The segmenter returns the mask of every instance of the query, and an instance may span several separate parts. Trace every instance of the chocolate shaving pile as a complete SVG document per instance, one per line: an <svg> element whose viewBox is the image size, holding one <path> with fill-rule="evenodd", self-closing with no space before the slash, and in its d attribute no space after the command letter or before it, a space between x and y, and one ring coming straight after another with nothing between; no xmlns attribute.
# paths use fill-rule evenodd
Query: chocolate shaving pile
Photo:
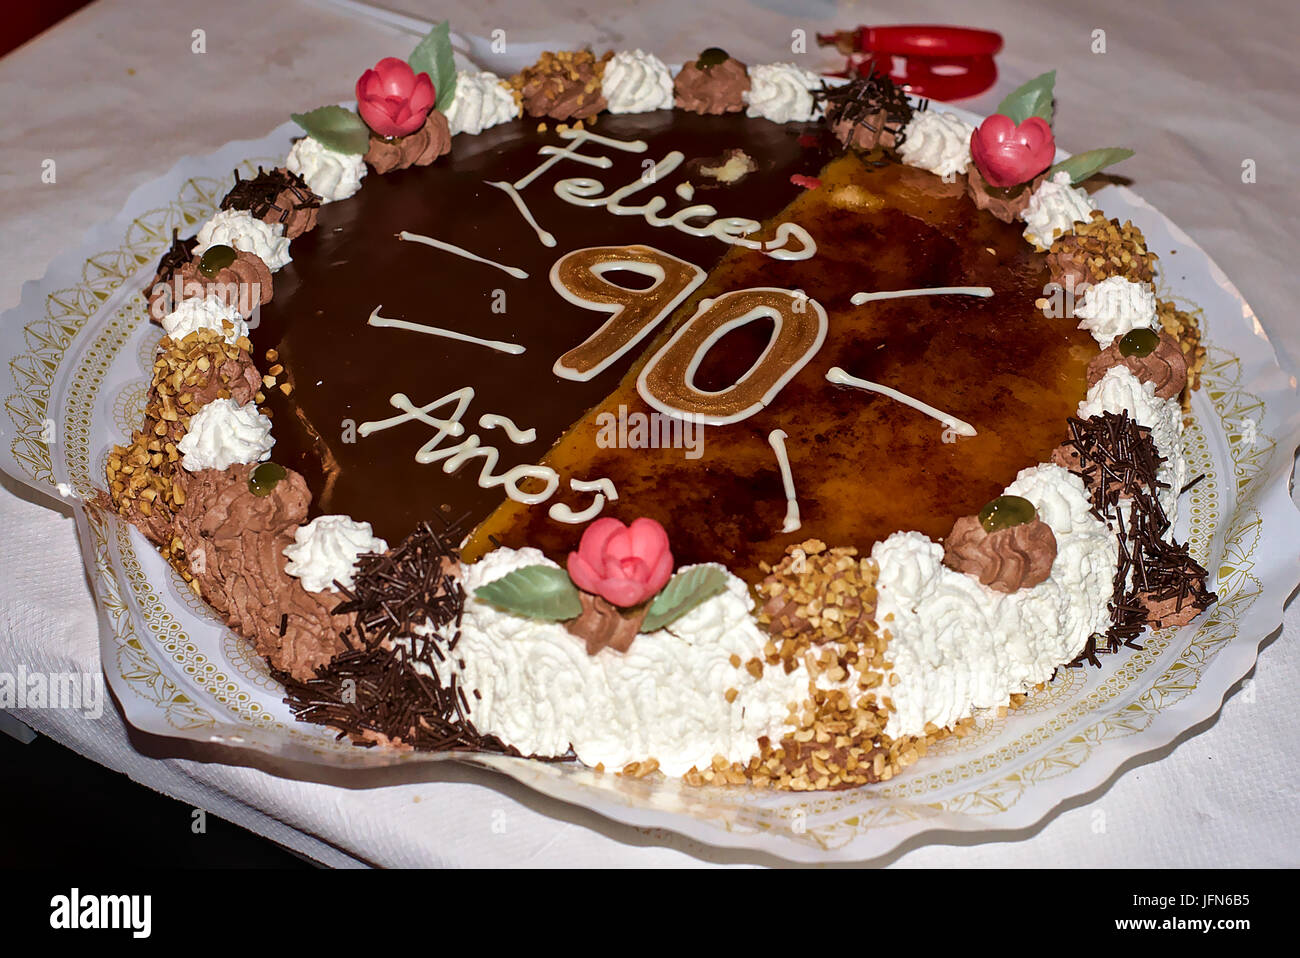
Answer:
<svg viewBox="0 0 1300 958"><path fill-rule="evenodd" d="M813 92L813 97L822 104L827 123L832 127L841 122L857 125L861 124L873 132L879 132L872 122L879 113L884 112L883 130L893 134L896 147L904 142L904 129L917 109L925 110L927 103L923 101L918 108L914 108L903 90L886 74L876 74L874 61L866 74L861 74L848 83L832 88L823 84L821 89Z"/></svg>
<svg viewBox="0 0 1300 958"><path fill-rule="evenodd" d="M465 596L462 586L450 572L458 558L450 533L438 533L425 521L395 549L381 555L360 557L352 590L342 589L345 599L335 610L337 614L356 613L356 629L342 633L348 647L306 682L277 671L273 676L285 685L287 703L300 721L329 725L361 745L394 744L425 751L468 750L519 754L494 736L481 735L468 720L464 688L439 682L434 664L453 652L459 639ZM413 631L428 624L443 634L420 637Z"/></svg>
<svg viewBox="0 0 1300 958"><path fill-rule="evenodd" d="M1163 458L1159 456L1149 430L1130 419L1126 413L1107 413L1087 419L1069 418L1070 438L1063 445L1078 455L1078 468L1071 470L1083 478L1092 499L1092 513L1117 533L1119 554L1110 607L1112 624L1105 635L1091 635L1082 653L1068 666L1101 665L1096 655L1115 653L1124 647L1141 648L1135 641L1152 618L1149 604L1173 599L1180 610L1190 606L1200 612L1218 599L1205 585L1209 573L1192 558L1185 543L1168 542L1163 538L1171 526L1158 497L1158 490L1169 487L1155 478Z"/></svg>
<svg viewBox="0 0 1300 958"><path fill-rule="evenodd" d="M1148 428L1131 421L1126 413L1104 413L1086 420L1070 417L1067 422L1071 437L1062 444L1074 452L1080 462L1076 472L1083 478L1092 498L1092 510L1100 519L1112 516L1120 500L1133 497L1144 491L1150 492L1169 487L1156 479L1158 468L1165 461L1157 452Z"/></svg>
<svg viewBox="0 0 1300 958"><path fill-rule="evenodd" d="M179 229L174 228L171 244L159 261L155 276L145 289L145 297L149 297L156 285L168 283L178 269L191 261L194 249L198 246L197 236L182 240L178 238Z"/></svg>
<svg viewBox="0 0 1300 958"><path fill-rule="evenodd" d="M242 179L238 170L234 172L235 184L222 200L220 206L221 210L233 209L247 211L254 217L272 222L284 222L297 209L320 207L320 199L310 190L301 176L286 169L275 169L267 173L259 165L257 175L249 180ZM289 191L293 199L293 209L284 209L275 202L284 191ZM268 218L269 213L276 214Z"/></svg>

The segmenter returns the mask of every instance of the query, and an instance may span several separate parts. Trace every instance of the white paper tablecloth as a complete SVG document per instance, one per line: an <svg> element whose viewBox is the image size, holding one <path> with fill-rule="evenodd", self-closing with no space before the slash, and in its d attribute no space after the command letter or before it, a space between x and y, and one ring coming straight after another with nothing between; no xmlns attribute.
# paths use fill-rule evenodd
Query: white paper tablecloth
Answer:
<svg viewBox="0 0 1300 958"><path fill-rule="evenodd" d="M508 42L590 43L597 49L645 47L672 63L719 44L748 63L795 59L812 69L836 66L835 56L815 48L814 32L861 23L954 22L997 30L1006 38L998 87L967 106L985 112L1018 83L1048 68L1058 68L1057 133L1064 149L1131 145L1139 154L1117 169L1215 258L1254 307L1289 371L1300 361L1300 326L1294 314L1300 208L1294 158L1300 150L1300 75L1291 46L1300 30L1300 9L1290 0L1049 3L912 1L901 14L897 4L778 0L667 0L633 3L404 0L406 9L482 36L503 28ZM0 62L4 138L0 145L0 311L17 303L21 282L41 276L49 259L78 242L84 229L115 214L132 188L167 171L179 158L270 130L292 111L349 98L359 72L383 56L408 53L412 39L305 1L101 0ZM665 833L625 827L533 794L488 772L449 766L428 783L362 790L298 783L251 769L142 755L111 706L97 722L56 710L27 710L18 716L43 733L143 783L332 865L677 865L760 862L762 858L711 849ZM1291 603L1282 634L1265 646L1256 669L1204 729L1032 831L904 849L886 860L900 865L1253 866L1300 864L1300 772L1294 743L1300 739L1300 603ZM96 623L70 520L6 480L0 499L0 670L80 671L98 669ZM793 29L807 31L809 53L790 54ZM206 31L206 53L190 52L195 29ZM1254 159L1258 182L1242 183L1242 163ZM45 159L56 160L56 183L40 180ZM1105 54L1092 53L1097 29L1105 32Z"/></svg>

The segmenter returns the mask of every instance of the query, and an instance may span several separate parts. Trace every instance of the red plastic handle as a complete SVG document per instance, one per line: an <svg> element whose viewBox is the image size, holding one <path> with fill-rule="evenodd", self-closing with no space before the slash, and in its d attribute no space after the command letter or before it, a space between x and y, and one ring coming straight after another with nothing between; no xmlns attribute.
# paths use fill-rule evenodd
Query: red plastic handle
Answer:
<svg viewBox="0 0 1300 958"><path fill-rule="evenodd" d="M996 64L992 56L929 58L913 56L906 58L903 66L904 72L891 71L891 78L914 95L941 101L952 101L977 95L993 85L997 78ZM863 64L859 69L869 69L869 64Z"/></svg>
<svg viewBox="0 0 1300 958"><path fill-rule="evenodd" d="M874 62L876 71L887 74L914 95L940 100L953 100L977 95L992 86L998 76L993 56L1002 49L1003 40L1000 34L990 31L938 25L895 25L880 27L861 26L854 30L818 36L819 45L835 45L840 51L849 55L848 72L866 73Z"/></svg>
<svg viewBox="0 0 1300 958"><path fill-rule="evenodd" d="M945 58L991 56L1001 51L1003 44L1002 36L995 32L969 28L934 25L898 25L878 27L866 27L858 34L858 49L863 51L908 56Z"/></svg>

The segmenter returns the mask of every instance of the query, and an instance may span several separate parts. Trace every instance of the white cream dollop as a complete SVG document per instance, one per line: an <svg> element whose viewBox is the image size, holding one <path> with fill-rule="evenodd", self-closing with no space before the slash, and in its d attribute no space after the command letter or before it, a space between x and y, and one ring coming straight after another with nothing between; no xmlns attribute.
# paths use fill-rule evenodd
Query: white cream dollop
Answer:
<svg viewBox="0 0 1300 958"><path fill-rule="evenodd" d="M1089 220L1092 211L1099 209L1096 203L1084 190L1071 186L1071 176L1062 170L1043 182L1032 195L1027 206L1020 216L1026 224L1024 235L1026 239L1043 249L1049 249L1056 236L1071 233L1076 222Z"/></svg>
<svg viewBox="0 0 1300 958"><path fill-rule="evenodd" d="M286 168L303 177L309 189L319 197L323 204L348 198L359 190L367 169L362 154L347 154L330 149L312 137L306 136L294 142L286 160Z"/></svg>
<svg viewBox="0 0 1300 958"><path fill-rule="evenodd" d="M474 136L486 129L520 116L520 109L510 91L497 75L490 72L458 71L455 92L452 100L445 112L451 134L467 133Z"/></svg>
<svg viewBox="0 0 1300 958"><path fill-rule="evenodd" d="M1098 382L1091 387L1077 409L1079 418L1087 418L1105 413L1127 412L1131 419L1151 430L1151 436L1158 452L1165 460L1157 471L1157 479L1170 486L1157 494L1172 525L1177 517L1178 494L1186 480L1187 465L1184 450L1182 409L1178 398L1163 399L1155 395L1155 384L1142 382L1125 366L1115 366L1106 371Z"/></svg>
<svg viewBox="0 0 1300 958"><path fill-rule="evenodd" d="M246 210L229 209L218 212L201 227L197 235L198 243L194 252L200 255L213 245L224 245L257 255L273 272L290 263L289 241L284 235L284 225L280 223L270 224L253 216Z"/></svg>
<svg viewBox="0 0 1300 958"><path fill-rule="evenodd" d="M1081 301L1074 308L1074 316L1079 319L1079 328L1088 330L1103 349L1110 345L1116 337L1122 336L1137 328L1158 329L1155 292L1150 283L1136 283L1116 274L1086 288Z"/></svg>
<svg viewBox="0 0 1300 958"><path fill-rule="evenodd" d="M766 735L774 741L791 728L786 724L790 704L806 699L809 679L803 665L787 675L782 668L764 668L761 679L730 663L733 654L743 663L762 655L767 636L750 614L753 604L746 583L729 574L727 590L701 604L665 628L637 636L626 654L608 648L589 656L584 642L556 623L529 620L502 612L472 597L477 588L523 566L554 565L537 550L501 548L463 570L466 601L459 643L438 669L444 684L454 675L465 690L471 720L481 732L495 734L527 755L560 756L571 747L584 764L616 770L654 757L666 775L679 776L694 767L703 768L718 754L733 762L746 762L759 752L758 738ZM730 688L737 691L733 702L726 701Z"/></svg>
<svg viewBox="0 0 1300 958"><path fill-rule="evenodd" d="M1057 538L1057 554L1050 577L1041 584L1006 595L982 586L976 578L944 567L942 547L917 532L896 533L872 548L872 557L879 565L877 623L890 634L886 657L892 662L890 694L895 708L885 730L892 736L923 734L928 723L940 728L952 725L976 709L1005 705L1011 694L1027 692L1081 652L1090 634L1109 628L1108 610L1118 553L1115 536L1091 514L1083 481L1057 465L1045 464L1023 470L1005 492L1029 499Z"/></svg>
<svg viewBox="0 0 1300 958"><path fill-rule="evenodd" d="M673 79L667 67L658 57L637 49L617 53L606 62L602 78L602 93L607 101L609 112L616 114L644 113L673 107Z"/></svg>
<svg viewBox="0 0 1300 958"><path fill-rule="evenodd" d="M965 174L971 161L969 143L975 128L954 114L925 110L916 112L905 128L903 141L898 148L899 154L905 164L924 169L943 177Z"/></svg>
<svg viewBox="0 0 1300 958"><path fill-rule="evenodd" d="M335 582L350 590L354 584L354 575L359 555L385 552L388 547L386 541L373 535L370 523L356 521L345 515L322 515L295 529L294 543L284 548L283 553L288 559L285 569L286 573L300 579L304 588L311 592L338 592Z"/></svg>
<svg viewBox="0 0 1300 958"><path fill-rule="evenodd" d="M216 399L200 408L190 419L187 432L177 444L183 468L192 472L208 469L224 470L235 464L246 464L267 459L274 442L271 433L271 420L259 412L254 402L240 406L230 399Z"/></svg>
<svg viewBox="0 0 1300 958"><path fill-rule="evenodd" d="M228 344L234 345L239 338L248 336L249 326L237 308L227 304L216 296L203 297L192 297L181 301L174 310L162 318L161 324L168 337L178 343L197 330L205 329L221 333Z"/></svg>
<svg viewBox="0 0 1300 958"><path fill-rule="evenodd" d="M820 88L821 80L817 75L792 63L777 63L755 66L748 69L752 88L742 95L747 106L746 115L751 118L762 117L777 123L804 122L818 118L823 111L811 92Z"/></svg>

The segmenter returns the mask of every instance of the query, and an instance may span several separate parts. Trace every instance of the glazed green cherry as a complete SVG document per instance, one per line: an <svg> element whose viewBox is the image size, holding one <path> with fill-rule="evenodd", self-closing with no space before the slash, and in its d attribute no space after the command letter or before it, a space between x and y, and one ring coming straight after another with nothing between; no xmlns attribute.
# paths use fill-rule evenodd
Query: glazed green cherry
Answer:
<svg viewBox="0 0 1300 958"><path fill-rule="evenodd" d="M1037 518L1036 509L1030 501L1022 497L1011 495L1004 495L994 499L981 509L978 516L981 525L988 534L1019 525L1030 523Z"/></svg>
<svg viewBox="0 0 1300 958"><path fill-rule="evenodd" d="M237 257L237 253L232 247L224 245L212 245L202 255L198 268L200 273L207 278L213 278L223 269L227 268L233 264Z"/></svg>
<svg viewBox="0 0 1300 958"><path fill-rule="evenodd" d="M697 67L701 69L707 69L724 63L729 57L728 53L721 48L715 47L711 47L702 51L697 61Z"/></svg>
<svg viewBox="0 0 1300 958"><path fill-rule="evenodd" d="M1159 334L1152 329L1138 328L1127 333L1120 339L1118 347L1120 354L1125 357L1134 357L1141 358L1149 355L1159 346Z"/></svg>
<svg viewBox="0 0 1300 958"><path fill-rule="evenodd" d="M283 466L273 462L263 462L253 469L248 478L248 489L254 496L263 497L270 495L276 485L288 474Z"/></svg>

